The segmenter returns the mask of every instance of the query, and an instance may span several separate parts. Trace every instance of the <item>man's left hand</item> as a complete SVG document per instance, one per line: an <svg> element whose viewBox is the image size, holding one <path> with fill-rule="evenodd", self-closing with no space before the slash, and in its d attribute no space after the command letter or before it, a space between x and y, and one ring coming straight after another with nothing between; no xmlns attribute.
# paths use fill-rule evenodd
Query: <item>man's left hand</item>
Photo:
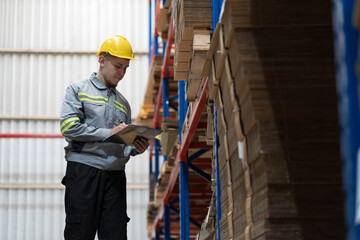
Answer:
<svg viewBox="0 0 360 240"><path fill-rule="evenodd" d="M142 153L148 148L149 144L148 140L146 138L140 137L138 138L136 138L133 143L134 146L139 153Z"/></svg>

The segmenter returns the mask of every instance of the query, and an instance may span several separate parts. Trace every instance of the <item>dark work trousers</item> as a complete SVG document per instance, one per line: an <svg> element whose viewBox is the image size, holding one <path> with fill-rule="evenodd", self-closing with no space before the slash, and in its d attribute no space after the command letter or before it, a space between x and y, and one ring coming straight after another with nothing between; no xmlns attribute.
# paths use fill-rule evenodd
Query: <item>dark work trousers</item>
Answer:
<svg viewBox="0 0 360 240"><path fill-rule="evenodd" d="M66 187L65 194L65 201L66 223L64 234L65 240L94 240L97 231L99 240L127 240L127 223L129 219L126 212L126 177L124 171L105 171L80 163L68 161L65 176L62 182Z"/></svg>

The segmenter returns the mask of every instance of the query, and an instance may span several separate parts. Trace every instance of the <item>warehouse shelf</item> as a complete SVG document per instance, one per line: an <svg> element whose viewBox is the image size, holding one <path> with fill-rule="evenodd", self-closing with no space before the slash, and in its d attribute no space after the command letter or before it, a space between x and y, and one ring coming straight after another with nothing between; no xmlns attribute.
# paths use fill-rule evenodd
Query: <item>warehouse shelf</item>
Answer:
<svg viewBox="0 0 360 240"><path fill-rule="evenodd" d="M154 221L151 227L152 239L158 239L162 237L166 239L194 239L200 230L201 226L207 215L210 201L213 195L211 174L212 170L212 152L213 144L208 145L205 140L198 137L207 129L206 109L209 93L208 78L204 77L197 84L198 92L192 93L194 100L190 103L186 102L186 90L185 80L177 80L177 94L174 88L173 79L176 72L173 68L174 45L175 35L174 17L173 12L178 10L168 3L175 4L171 1L163 2L164 8L160 9L159 1L155 1L156 8L155 27L159 27L158 18L162 22L171 8L170 16L164 30L167 34L162 33L162 38L167 41L162 45L162 54L159 54L158 36L156 28L152 41L150 59L150 75L154 75L154 68L157 72L157 84L156 89L148 85L148 92L152 93L153 112L148 106L148 112L143 115L142 119L153 118L152 126L156 128L162 128L162 122L168 119L178 119L178 144L174 159L169 159L164 154L164 163L160 170L160 160L164 150L160 146L159 141L152 142L150 149L150 194L158 203L154 217ZM146 109L147 102L143 104L142 110ZM159 64L160 55L163 61ZM155 191L161 187L163 191ZM161 185L165 181L165 186Z"/></svg>
<svg viewBox="0 0 360 240"><path fill-rule="evenodd" d="M261 237L283 239L313 236L320 239L327 234L335 238L343 236L345 228L342 223L341 166L339 156L336 110L336 89L332 48L331 4L326 1L305 0L295 4L288 1L253 1L249 4L235 0L205 2L203 6L197 1L174 0L174 6L156 11L160 16L156 26L162 29L161 37L165 42L162 49L162 61L159 65L158 87L152 101L155 105L152 126L162 128L166 136L161 145L157 141L152 145L151 170L151 199L155 199L149 206L151 224L148 228L152 239L213 239L216 233L216 239L252 239ZM199 20L198 15L212 8L212 24L209 28L208 14ZM309 206L319 212L316 221L308 210ZM170 91L171 81L177 81L177 93ZM178 134L177 147L169 147L174 139L174 133ZM209 34L208 29L212 29L210 44L206 44ZM171 62L173 75L169 79L169 62ZM324 204L330 193L334 201ZM179 126L171 125L174 118L179 120ZM161 168L159 162L162 155L166 155ZM201 21L196 29L191 21ZM175 99L176 103L171 107L170 102Z"/></svg>

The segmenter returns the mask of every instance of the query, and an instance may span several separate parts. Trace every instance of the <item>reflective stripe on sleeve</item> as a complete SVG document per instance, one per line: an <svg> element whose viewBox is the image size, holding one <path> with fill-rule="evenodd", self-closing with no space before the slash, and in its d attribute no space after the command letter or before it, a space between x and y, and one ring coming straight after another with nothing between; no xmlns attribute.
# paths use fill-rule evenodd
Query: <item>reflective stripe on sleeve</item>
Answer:
<svg viewBox="0 0 360 240"><path fill-rule="evenodd" d="M116 108L117 108L125 113L126 116L127 114L127 108L126 107L115 100L114 99L114 104Z"/></svg>
<svg viewBox="0 0 360 240"><path fill-rule="evenodd" d="M77 122L80 122L80 119L77 117L74 117L70 118L66 120L62 123L60 127L61 129L61 134L62 134L66 131L73 125Z"/></svg>

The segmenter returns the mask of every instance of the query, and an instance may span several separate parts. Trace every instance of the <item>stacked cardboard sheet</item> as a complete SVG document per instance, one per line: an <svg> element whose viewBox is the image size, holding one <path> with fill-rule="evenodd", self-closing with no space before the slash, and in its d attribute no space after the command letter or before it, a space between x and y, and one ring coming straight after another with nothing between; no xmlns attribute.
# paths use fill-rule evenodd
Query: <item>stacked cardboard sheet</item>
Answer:
<svg viewBox="0 0 360 240"><path fill-rule="evenodd" d="M189 75L189 71L191 66L191 62L193 47L194 33L197 34L195 30L206 30L210 30L212 25L212 1L210 0L190 1L192 0L179 0L175 2L177 6L174 6L175 13L175 38L174 42L175 46L174 69L174 80L187 80ZM203 50L203 46L199 46L199 51ZM206 35L209 37L210 33L211 32L207 31ZM204 35L204 33L199 33L200 35ZM196 53L197 56L201 53Z"/></svg>
<svg viewBox="0 0 360 240"><path fill-rule="evenodd" d="M159 36L161 36L163 42L166 42L167 40L168 31L172 9L173 3L172 5L172 0L167 0L164 5L162 9L161 7L160 9L157 16L156 27L155 29L158 31Z"/></svg>
<svg viewBox="0 0 360 240"><path fill-rule="evenodd" d="M178 121L179 120L175 119L164 118L162 122L162 129L163 131L161 137L160 143L162 147L162 153L168 157L167 162L168 166L173 166L173 165L178 147L178 139L179 132L178 125Z"/></svg>
<svg viewBox="0 0 360 240"><path fill-rule="evenodd" d="M344 239L343 202L337 106L331 20L331 1L305 1L297 2L281 0L262 1L238 0L226 0L224 12L213 37L204 71L210 78L210 97L214 99L217 112L217 128L220 142L219 151L219 162L221 193L221 216L220 225L221 239Z"/></svg>
<svg viewBox="0 0 360 240"><path fill-rule="evenodd" d="M154 106L157 102L157 98L159 90L160 85L162 80L161 76L162 62L162 55L154 55L150 68L149 74L146 91L144 97L140 111L136 119L136 123L139 125L145 125L151 127L153 126L153 122ZM168 84L169 88L169 99L177 94L177 82L174 81L173 74L173 58L171 55L170 59L169 70ZM174 110L170 108L169 113L171 117L175 118L176 114ZM173 103L174 106L177 106L177 99ZM162 109L159 110L162 112Z"/></svg>
<svg viewBox="0 0 360 240"><path fill-rule="evenodd" d="M164 161L162 165L160 170L156 184L155 193L155 206L158 207L162 203L163 199L163 193L166 188L168 184L169 179L171 170L171 166L168 165L168 161Z"/></svg>

